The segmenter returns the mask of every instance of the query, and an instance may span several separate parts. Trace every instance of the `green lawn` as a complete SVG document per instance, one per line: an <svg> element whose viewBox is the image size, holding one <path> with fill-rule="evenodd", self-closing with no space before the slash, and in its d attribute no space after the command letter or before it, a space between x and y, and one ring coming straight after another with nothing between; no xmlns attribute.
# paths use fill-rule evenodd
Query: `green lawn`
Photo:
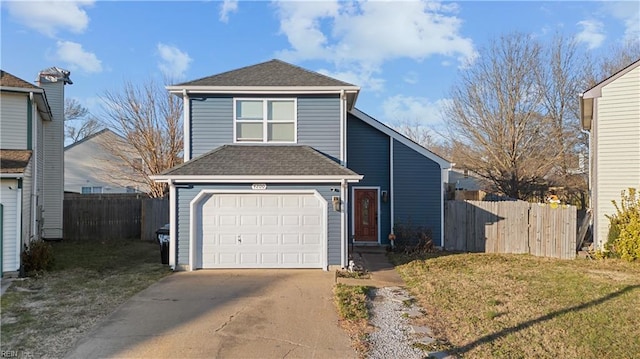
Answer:
<svg viewBox="0 0 640 359"><path fill-rule="evenodd" d="M441 340L448 343L450 351L467 358L637 358L640 352L640 263L630 263L618 260L605 260L599 261L578 259L570 261L541 258L524 255L456 254L452 255L434 255L427 258L414 259L398 255L392 257L411 292L427 312L423 322L432 327Z"/></svg>
<svg viewBox="0 0 640 359"><path fill-rule="evenodd" d="M16 280L1 299L2 319L0 330L2 339L1 350L15 352L22 356L43 357L62 357L73 343L118 306L136 293L170 273L167 265L161 265L158 244L136 240L84 241L65 241L52 244L55 256L55 265L53 270L30 278Z"/></svg>

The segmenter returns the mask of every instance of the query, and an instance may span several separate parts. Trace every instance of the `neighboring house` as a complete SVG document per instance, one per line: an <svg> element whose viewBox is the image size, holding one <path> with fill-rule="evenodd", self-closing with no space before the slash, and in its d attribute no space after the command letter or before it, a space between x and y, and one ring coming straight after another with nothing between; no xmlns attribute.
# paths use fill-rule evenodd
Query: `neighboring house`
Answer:
<svg viewBox="0 0 640 359"><path fill-rule="evenodd" d="M147 187L139 175L133 172L133 165L140 165L142 161L140 157L133 155L134 151L132 146L128 145L124 139L109 129L105 129L86 137L64 148L64 154L65 168L64 172L65 182L65 192L72 192L85 194L98 193L128 193L147 192ZM114 146L120 148L117 153L127 155L131 160L124 160L113 154L111 150Z"/></svg>
<svg viewBox="0 0 640 359"><path fill-rule="evenodd" d="M2 273L17 271L21 267L20 256L23 246L32 240L40 238L51 239L62 239L63 173L63 140L64 84L71 84L68 71L57 68L50 68L39 73L37 86L3 71L0 75L0 196L1 227L0 234L2 254Z"/></svg>
<svg viewBox="0 0 640 359"><path fill-rule="evenodd" d="M436 246L442 244L444 186L447 182L450 163L354 107L360 88L356 86L277 60L273 60L170 87L169 92L184 98L184 163L152 178L169 184L170 202L170 265L177 269L218 268L312 268L347 267L350 245L385 245L396 223L430 229Z"/></svg>
<svg viewBox="0 0 640 359"><path fill-rule="evenodd" d="M580 95L582 128L589 131L590 153L590 177L589 184L591 196L590 200L593 217L594 246L601 249L608 237L609 221L606 216L616 214L612 199L620 203L622 191L632 187L640 190L640 59Z"/></svg>

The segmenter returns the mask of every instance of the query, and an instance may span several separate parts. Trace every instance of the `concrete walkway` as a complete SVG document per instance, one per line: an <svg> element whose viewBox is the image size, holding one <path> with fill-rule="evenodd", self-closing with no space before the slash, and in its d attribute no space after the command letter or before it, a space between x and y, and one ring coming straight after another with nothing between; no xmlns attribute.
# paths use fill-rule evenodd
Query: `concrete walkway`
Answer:
<svg viewBox="0 0 640 359"><path fill-rule="evenodd" d="M167 277L138 294L124 304L84 338L78 341L68 354L68 358L299 358L356 358L347 334L338 326L338 319L333 302L334 273L315 270L201 270L193 272L181 272Z"/></svg>
<svg viewBox="0 0 640 359"><path fill-rule="evenodd" d="M386 287L404 287L405 283L397 272L392 264L388 260L385 248L379 247L354 247L352 256L357 265L362 266L371 277L366 279L336 278L339 283L354 285L365 285L379 288Z"/></svg>

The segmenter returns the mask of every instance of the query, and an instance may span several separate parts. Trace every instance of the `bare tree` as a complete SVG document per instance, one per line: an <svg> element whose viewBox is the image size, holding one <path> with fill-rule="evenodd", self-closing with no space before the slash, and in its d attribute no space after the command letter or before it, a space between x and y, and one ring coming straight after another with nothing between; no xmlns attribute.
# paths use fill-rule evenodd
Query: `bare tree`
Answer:
<svg viewBox="0 0 640 359"><path fill-rule="evenodd" d="M182 116L183 107L182 100L170 94L160 85L150 80L143 84L136 85L129 82L124 84L122 90L115 92L108 91L103 95L105 116L112 130L121 136L120 140L111 141L103 145L108 152L120 161L122 169L111 174L117 179L142 183L149 189L150 197L163 197L166 192L166 184L153 182L148 176L160 173L181 163L183 147Z"/></svg>
<svg viewBox="0 0 640 359"><path fill-rule="evenodd" d="M452 101L444 110L449 129L449 139L453 148L454 159L461 167L469 169L491 182L497 190L512 198L525 199L530 198L546 186L544 178L562 152L552 145L553 121L542 113L544 97L537 80L537 70L542 54L541 46L528 35L515 33L503 36L487 48L481 50L478 62L463 72L451 92Z"/></svg>
<svg viewBox="0 0 640 359"><path fill-rule="evenodd" d="M74 143L86 137L96 133L102 129L102 126L98 120L90 114L87 108L81 105L77 99L70 98L65 101L64 111L65 121L65 139L72 143Z"/></svg>
<svg viewBox="0 0 640 359"><path fill-rule="evenodd" d="M585 73L581 88L585 90L591 88L600 82L609 77L634 62L640 59L640 39L630 39L623 43L613 44L606 53L608 54L596 60L588 56L585 66Z"/></svg>
<svg viewBox="0 0 640 359"><path fill-rule="evenodd" d="M426 148L430 148L435 143L432 135L430 129L417 119L415 119L412 121L407 119L403 119L399 121L392 127L397 131L404 135L415 142Z"/></svg>

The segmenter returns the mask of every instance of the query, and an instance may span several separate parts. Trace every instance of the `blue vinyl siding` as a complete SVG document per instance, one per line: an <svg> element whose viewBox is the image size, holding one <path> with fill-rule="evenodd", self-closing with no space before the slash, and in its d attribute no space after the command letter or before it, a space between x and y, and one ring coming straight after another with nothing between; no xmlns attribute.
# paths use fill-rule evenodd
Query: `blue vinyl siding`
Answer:
<svg viewBox="0 0 640 359"><path fill-rule="evenodd" d="M440 245L441 231L441 170L438 164L394 139L393 151L394 163L394 194L394 223L410 223L415 227L423 227L431 230L434 244Z"/></svg>
<svg viewBox="0 0 640 359"><path fill-rule="evenodd" d="M340 155L340 101L338 95L330 97L298 97L298 144L308 145L323 153L339 161Z"/></svg>
<svg viewBox="0 0 640 359"><path fill-rule="evenodd" d="M297 129L298 139L297 144L308 145L322 152L338 161L340 154L340 101L338 95L321 97L303 96L297 97L298 111ZM184 134L191 136L191 158L195 158L212 150L222 145L234 143L233 132L233 97L207 97L201 98L193 97L190 101L191 125L190 134ZM296 98L296 96L272 96L266 98L282 97L287 98ZM261 97L247 95L253 98Z"/></svg>
<svg viewBox="0 0 640 359"><path fill-rule="evenodd" d="M191 158L195 158L216 148L222 145L233 143L233 97L209 97L202 99L191 98L190 102L191 124L190 134L184 134L191 136Z"/></svg>
<svg viewBox="0 0 640 359"><path fill-rule="evenodd" d="M380 191L390 191L390 167L389 163L390 153L390 141L388 136L355 117L349 114L347 125L347 167L359 174L364 175L364 179L351 187L380 187ZM390 208L390 202L385 203L378 199L380 207L380 234L381 243L388 243L388 235L391 231ZM349 232L351 238L352 232L351 223L349 223ZM349 195L353 194L349 189Z"/></svg>
<svg viewBox="0 0 640 359"><path fill-rule="evenodd" d="M237 190L251 190L251 184L198 184L191 188L177 188L176 192L177 198L177 265L189 266L190 205L191 201L204 189ZM336 192L331 191L331 188L339 188L339 184L313 184L297 185L275 184L268 184L268 190L317 190L323 198L327 201L328 225L328 265L340 265L341 236L340 235L341 221L340 212L333 211L332 196L336 196Z"/></svg>

